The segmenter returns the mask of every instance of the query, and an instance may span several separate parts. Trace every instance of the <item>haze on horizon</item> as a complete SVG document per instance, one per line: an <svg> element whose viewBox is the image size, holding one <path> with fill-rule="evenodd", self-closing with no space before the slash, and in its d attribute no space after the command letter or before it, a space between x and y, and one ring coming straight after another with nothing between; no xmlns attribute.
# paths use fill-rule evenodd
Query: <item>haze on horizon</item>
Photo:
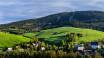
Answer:
<svg viewBox="0 0 104 58"><path fill-rule="evenodd" d="M78 11L93 10L100 11L104 11L103 4L104 6L104 0L0 0L0 24L10 23L10 22L26 19L28 19L40 17L52 14L62 12Z"/></svg>

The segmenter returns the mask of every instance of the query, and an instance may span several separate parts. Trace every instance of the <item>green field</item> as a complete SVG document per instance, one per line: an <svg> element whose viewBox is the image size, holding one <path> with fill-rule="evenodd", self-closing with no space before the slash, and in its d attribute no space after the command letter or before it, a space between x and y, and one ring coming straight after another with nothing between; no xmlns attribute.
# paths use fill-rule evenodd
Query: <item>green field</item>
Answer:
<svg viewBox="0 0 104 58"><path fill-rule="evenodd" d="M10 47L15 45L16 44L23 43L21 42L26 42L30 41L30 37L31 38L35 38L36 35L38 38L41 38L45 40L46 41L53 42L61 40L65 40L66 38L62 36L65 36L66 34L75 33L79 33L83 35L82 37L78 38L77 42L83 41L86 42L97 40L103 40L104 38L104 32L99 31L95 30L88 29L84 29L71 27L58 27L60 28L55 28L51 29L43 30L39 32L29 33L25 33L24 36L26 37L24 37L20 35L16 35L2 32L0 32L0 47ZM27 38L28 36L29 38Z"/></svg>
<svg viewBox="0 0 104 58"><path fill-rule="evenodd" d="M97 40L101 40L104 39L104 32L99 31L95 30L88 29L84 29L71 27L58 27L60 28L56 28L45 30L43 30L35 34L38 38L43 38L47 41L54 41L52 42L59 40L65 40L65 38L61 37L67 34L68 33L79 33L83 34L83 37L78 38L77 42L83 41L86 42ZM29 34L29 36L34 35L32 34L34 33L28 33L24 35L28 35ZM55 33L55 34L54 35L54 33ZM30 35L30 34L31 34L31 35Z"/></svg>
<svg viewBox="0 0 104 58"><path fill-rule="evenodd" d="M2 32L0 32L0 46L1 48L6 47L11 47L15 45L16 44L18 44L24 42L29 42L31 40L28 38L26 38L22 36L18 35L11 34Z"/></svg>

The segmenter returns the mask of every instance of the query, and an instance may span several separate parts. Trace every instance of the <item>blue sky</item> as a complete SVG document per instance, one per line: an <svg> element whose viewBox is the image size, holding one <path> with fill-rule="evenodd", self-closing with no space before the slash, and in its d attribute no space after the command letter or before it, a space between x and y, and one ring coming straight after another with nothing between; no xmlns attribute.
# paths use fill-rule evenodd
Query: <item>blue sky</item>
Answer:
<svg viewBox="0 0 104 58"><path fill-rule="evenodd" d="M103 6L104 4L104 0L0 0L0 24L8 23L11 22L20 20L27 19L36 18L48 15L61 12L68 12L72 11L87 10L95 10L102 11L104 10Z"/></svg>

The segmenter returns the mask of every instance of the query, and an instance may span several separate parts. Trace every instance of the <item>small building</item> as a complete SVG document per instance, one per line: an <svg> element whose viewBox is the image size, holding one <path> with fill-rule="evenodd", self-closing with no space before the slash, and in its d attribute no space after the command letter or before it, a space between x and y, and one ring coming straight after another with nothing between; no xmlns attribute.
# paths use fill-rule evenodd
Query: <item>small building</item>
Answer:
<svg viewBox="0 0 104 58"><path fill-rule="evenodd" d="M61 50L65 47L61 46L57 48L59 49L60 50Z"/></svg>
<svg viewBox="0 0 104 58"><path fill-rule="evenodd" d="M45 49L45 47L41 47L41 50L44 51Z"/></svg>
<svg viewBox="0 0 104 58"><path fill-rule="evenodd" d="M37 47L41 44L37 43L33 43L31 44L35 47Z"/></svg>
<svg viewBox="0 0 104 58"><path fill-rule="evenodd" d="M13 48L8 48L7 51L13 51Z"/></svg>
<svg viewBox="0 0 104 58"><path fill-rule="evenodd" d="M84 48L85 50L84 44L80 44L77 49L80 54L80 55L84 55L85 53L84 52Z"/></svg>
<svg viewBox="0 0 104 58"><path fill-rule="evenodd" d="M101 49L101 45L98 45L98 49Z"/></svg>
<svg viewBox="0 0 104 58"><path fill-rule="evenodd" d="M34 43L31 44L34 46L36 46L36 44Z"/></svg>
<svg viewBox="0 0 104 58"><path fill-rule="evenodd" d="M100 44L99 46L98 42L91 42L90 44L92 49L96 49L100 48Z"/></svg>
<svg viewBox="0 0 104 58"><path fill-rule="evenodd" d="M77 46L77 50L79 51L83 51L85 49L84 44L81 44Z"/></svg>
<svg viewBox="0 0 104 58"><path fill-rule="evenodd" d="M79 51L83 51L84 49L84 47L83 46L79 46L78 49Z"/></svg>

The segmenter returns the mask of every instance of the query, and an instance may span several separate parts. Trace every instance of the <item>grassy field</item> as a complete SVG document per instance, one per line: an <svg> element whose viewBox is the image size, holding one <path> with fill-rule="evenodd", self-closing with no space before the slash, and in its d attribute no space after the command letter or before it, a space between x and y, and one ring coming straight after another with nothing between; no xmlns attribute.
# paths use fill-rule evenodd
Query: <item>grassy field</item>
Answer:
<svg viewBox="0 0 104 58"><path fill-rule="evenodd" d="M16 44L22 43L23 42L27 42L31 40L28 38L23 37L23 36L11 34L2 32L0 32L0 45L1 49L3 47L11 47L15 45Z"/></svg>
<svg viewBox="0 0 104 58"><path fill-rule="evenodd" d="M2 32L0 32L0 47L10 47L16 44L23 43L21 42L26 42L30 41L30 38L36 38L34 37L37 36L39 38L41 38L45 40L46 41L53 42L61 40L65 40L67 38L62 37L66 35L66 34L75 33L81 33L83 36L79 38L78 38L77 42L83 41L86 42L97 40L103 40L104 38L104 32L99 31L95 30L88 29L84 29L71 27L58 27L60 28L55 28L51 29L43 30L39 32L31 33L25 33L24 36L26 37L24 37L20 35L16 35ZM29 37L29 38L25 38L28 37Z"/></svg>
<svg viewBox="0 0 104 58"><path fill-rule="evenodd" d="M27 33L23 35L30 37L35 35L39 38L43 38L47 41L54 41L52 42L59 40L65 40L65 38L61 37L67 34L68 33L79 33L83 34L83 37L81 37L76 41L78 42L82 41L87 42L96 40L100 40L104 39L104 32L99 31L95 30L88 29L84 29L71 27L58 27L60 28L56 28L45 30L43 30L37 33Z"/></svg>

